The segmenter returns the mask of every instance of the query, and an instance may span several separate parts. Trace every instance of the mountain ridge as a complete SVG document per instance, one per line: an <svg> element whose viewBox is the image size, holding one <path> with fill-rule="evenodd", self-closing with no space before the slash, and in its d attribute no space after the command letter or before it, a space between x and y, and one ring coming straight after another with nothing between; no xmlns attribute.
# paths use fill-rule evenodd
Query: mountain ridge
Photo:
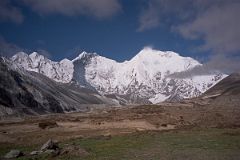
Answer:
<svg viewBox="0 0 240 160"><path fill-rule="evenodd" d="M146 47L130 60L122 62L118 62L114 60L101 56L96 53L91 53L83 52L73 60L65 59L59 62L52 61L36 53L33 53L28 56L22 53L16 55L11 58L11 61L27 70L38 72L58 82L66 83L70 83L74 82L81 86L98 91L101 95L116 95L122 97L130 96L129 103L138 103L138 99L145 99L144 101L148 103L158 103L165 100L174 101L198 96L203 93L222 79L228 75L219 72L207 75L201 75L182 79L170 78L168 75L178 72L186 71L202 64L190 57L182 57L177 53L170 51L160 51L147 47Z"/></svg>
<svg viewBox="0 0 240 160"><path fill-rule="evenodd" d="M28 115L35 115L53 113L61 113L77 111L82 112L88 111L90 107L95 105L99 106L114 105L119 105L115 100L99 95L99 93L93 91L70 83L60 83L53 80L43 75L36 72L23 70L7 59L1 57L0 61L0 119L5 116Z"/></svg>

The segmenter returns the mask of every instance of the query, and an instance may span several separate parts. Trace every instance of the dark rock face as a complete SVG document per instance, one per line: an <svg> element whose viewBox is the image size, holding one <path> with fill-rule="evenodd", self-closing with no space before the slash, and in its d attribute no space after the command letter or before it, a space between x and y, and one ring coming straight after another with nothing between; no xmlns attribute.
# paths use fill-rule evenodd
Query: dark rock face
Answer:
<svg viewBox="0 0 240 160"><path fill-rule="evenodd" d="M11 97L11 94L7 91L2 88L0 88L0 104L8 107L11 107L13 104Z"/></svg>
<svg viewBox="0 0 240 160"><path fill-rule="evenodd" d="M107 103L101 99L96 97L98 93L90 90L81 88L72 84L66 84L58 83L38 73L25 71L16 67L7 60L0 57L0 116L13 115L22 115L26 114L35 115L50 113L61 113L71 111L87 111L88 109L87 104L102 104Z"/></svg>

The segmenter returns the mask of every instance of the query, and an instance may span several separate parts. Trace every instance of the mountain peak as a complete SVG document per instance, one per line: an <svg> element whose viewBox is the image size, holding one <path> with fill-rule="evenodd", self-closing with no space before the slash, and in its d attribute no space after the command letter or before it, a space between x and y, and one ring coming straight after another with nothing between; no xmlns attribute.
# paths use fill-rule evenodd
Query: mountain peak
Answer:
<svg viewBox="0 0 240 160"><path fill-rule="evenodd" d="M151 57L182 57L179 54L172 51L164 51L156 50L150 47L145 47L133 58L145 58L150 56Z"/></svg>
<svg viewBox="0 0 240 160"><path fill-rule="evenodd" d="M170 51L164 51L156 50L150 47L146 47L142 49L137 55L133 57L130 61L138 63L139 62L150 62L148 63L159 61L166 61L170 59L174 59L178 61L179 60L183 58L183 57L179 55L180 54Z"/></svg>
<svg viewBox="0 0 240 160"><path fill-rule="evenodd" d="M16 53L12 58L14 58L12 59L19 58L22 57L20 58L27 57L28 57L28 54L24 52L20 52Z"/></svg>
<svg viewBox="0 0 240 160"><path fill-rule="evenodd" d="M98 54L94 52L95 53L89 53L85 51L83 51L83 52L79 54L76 58L72 60L73 62L79 60L83 59L90 58L97 56L98 56Z"/></svg>
<svg viewBox="0 0 240 160"><path fill-rule="evenodd" d="M34 52L32 52L29 56L32 60L35 59L41 60L46 58L44 56L39 54L40 53Z"/></svg>
<svg viewBox="0 0 240 160"><path fill-rule="evenodd" d="M31 60L30 59L27 53L23 52L18 52L18 53L11 57L10 60L13 61L17 62L17 63L22 64L23 67L25 63L26 65L27 61Z"/></svg>
<svg viewBox="0 0 240 160"><path fill-rule="evenodd" d="M70 63L72 61L66 58L63 59L59 62L62 63Z"/></svg>
<svg viewBox="0 0 240 160"><path fill-rule="evenodd" d="M32 52L29 56L38 56L40 55L36 52Z"/></svg>

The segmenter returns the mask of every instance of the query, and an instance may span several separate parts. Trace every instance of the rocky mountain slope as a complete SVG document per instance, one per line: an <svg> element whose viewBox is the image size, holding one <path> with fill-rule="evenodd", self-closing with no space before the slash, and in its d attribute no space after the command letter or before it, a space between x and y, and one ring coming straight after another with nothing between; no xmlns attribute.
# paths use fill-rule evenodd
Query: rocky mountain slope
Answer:
<svg viewBox="0 0 240 160"><path fill-rule="evenodd" d="M202 125L204 126L222 128L226 127L231 128L239 128L240 126L239 120L240 118L240 73L234 73L225 78L199 97L195 98L187 99L180 102L182 103L177 104L178 106L183 105L187 105L191 107L191 115L195 120L194 125L198 125L198 126Z"/></svg>
<svg viewBox="0 0 240 160"><path fill-rule="evenodd" d="M30 114L34 115L50 113L60 113L74 111L88 111L90 104L102 105L103 104L115 104L115 102L108 98L102 96L95 92L91 90L74 85L70 83L66 84L56 82L41 74L34 72L25 71L9 61L4 58L0 58L0 116L26 114Z"/></svg>
<svg viewBox="0 0 240 160"><path fill-rule="evenodd" d="M206 92L200 97L202 100L209 101L210 104L214 106L218 106L227 107L231 106L239 108L240 106L240 73L235 73L225 78L216 85L210 89Z"/></svg>
<svg viewBox="0 0 240 160"><path fill-rule="evenodd" d="M83 87L98 91L100 94L108 96L127 103L158 103L164 101L175 101L198 96L213 86L227 75L218 72L207 75L198 75L182 79L170 77L171 74L184 71L189 70L197 66L202 65L197 61L189 57L183 57L174 52L164 51L166 52L154 50L150 48L144 48L134 57L131 60L120 63L94 53L88 53L84 52L74 59L72 61L65 59L59 62L54 62L40 55L35 52L29 55L22 53L18 53L10 59L15 63L27 70L40 73L58 82L66 83L73 82Z"/></svg>

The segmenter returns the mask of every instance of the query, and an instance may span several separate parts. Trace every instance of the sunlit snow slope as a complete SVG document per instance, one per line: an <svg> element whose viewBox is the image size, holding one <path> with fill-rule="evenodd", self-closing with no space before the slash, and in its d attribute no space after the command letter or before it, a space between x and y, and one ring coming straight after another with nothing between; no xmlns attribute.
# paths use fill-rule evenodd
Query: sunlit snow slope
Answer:
<svg viewBox="0 0 240 160"><path fill-rule="evenodd" d="M17 63L19 65L28 70L41 73L55 80L55 81L64 83L75 82L79 85L94 89L105 95L115 95L117 99L124 99L129 103L158 103L167 100L176 101L185 98L196 97L214 85L226 76L226 75L219 73L215 73L208 75L200 75L181 79L171 78L171 74L188 70L201 64L197 61L189 57L183 57L174 52L166 51L165 52L151 49L152 48L144 48L134 57L131 60L120 63L110 59L100 56L95 53L88 53L84 52L82 53L72 61L66 59L59 62L54 62L34 52L28 56L28 54L20 53L12 57L12 61Z"/></svg>

